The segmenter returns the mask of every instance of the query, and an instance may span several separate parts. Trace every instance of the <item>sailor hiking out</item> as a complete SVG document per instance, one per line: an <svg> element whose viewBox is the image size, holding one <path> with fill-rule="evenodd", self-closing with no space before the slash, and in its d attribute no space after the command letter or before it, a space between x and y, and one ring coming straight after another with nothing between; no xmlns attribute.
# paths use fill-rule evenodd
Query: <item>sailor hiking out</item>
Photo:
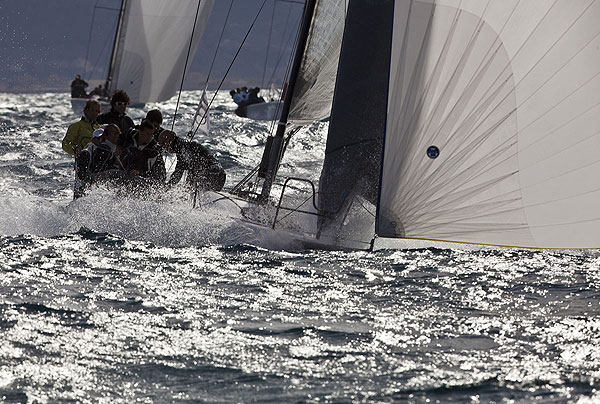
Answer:
<svg viewBox="0 0 600 404"><path fill-rule="evenodd" d="M159 135L159 144L166 150L176 154L177 158L177 164L168 184L173 185L177 184L181 179L185 171L187 170L186 185L193 189L219 191L223 188L226 178L225 172L218 160L205 148L201 145L192 141L186 141L176 136L174 132L166 130Z"/></svg>

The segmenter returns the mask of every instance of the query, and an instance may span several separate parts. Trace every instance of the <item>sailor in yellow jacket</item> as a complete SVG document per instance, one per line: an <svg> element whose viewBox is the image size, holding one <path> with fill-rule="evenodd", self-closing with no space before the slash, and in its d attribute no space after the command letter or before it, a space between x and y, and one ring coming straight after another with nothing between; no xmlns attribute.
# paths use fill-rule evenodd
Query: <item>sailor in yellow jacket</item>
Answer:
<svg viewBox="0 0 600 404"><path fill-rule="evenodd" d="M79 152L88 146L92 138L93 132L101 126L95 121L101 111L99 102L94 99L89 99L85 105L83 111L84 114L80 120L70 125L62 142L62 148L68 153L76 157Z"/></svg>

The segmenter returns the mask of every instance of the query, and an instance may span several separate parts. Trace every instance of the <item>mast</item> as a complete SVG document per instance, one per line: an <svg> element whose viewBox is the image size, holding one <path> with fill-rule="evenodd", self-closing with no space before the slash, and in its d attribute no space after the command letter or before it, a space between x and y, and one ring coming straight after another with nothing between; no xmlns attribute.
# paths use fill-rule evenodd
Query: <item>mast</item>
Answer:
<svg viewBox="0 0 600 404"><path fill-rule="evenodd" d="M112 47L111 57L109 65L109 69L106 81L105 86L106 91L108 91L109 87L112 83L112 76L114 72L114 67L115 63L116 55L118 51L118 46L117 46L120 34L122 29L124 12L126 6L127 0L121 0L121 4L119 13L118 22L113 43L113 49Z"/></svg>
<svg viewBox="0 0 600 404"><path fill-rule="evenodd" d="M303 18L298 41L295 53L289 81L275 137L269 136L272 140L269 155L268 165L262 190L259 201L264 202L268 199L279 164L284 143L283 140L296 84L299 71L301 67L311 25L317 0L306 0ZM268 147L265 152L270 149Z"/></svg>

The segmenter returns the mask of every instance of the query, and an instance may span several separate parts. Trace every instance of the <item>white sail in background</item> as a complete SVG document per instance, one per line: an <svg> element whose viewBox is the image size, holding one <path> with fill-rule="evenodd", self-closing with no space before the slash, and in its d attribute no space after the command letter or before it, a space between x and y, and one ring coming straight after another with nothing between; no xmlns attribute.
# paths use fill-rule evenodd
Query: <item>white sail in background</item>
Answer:
<svg viewBox="0 0 600 404"><path fill-rule="evenodd" d="M133 102L155 102L167 100L175 94L180 85L198 5L198 0L126 0L122 25L117 42L110 92L119 89L125 90ZM188 65L193 60L196 49L205 28L214 0L201 0Z"/></svg>
<svg viewBox="0 0 600 404"><path fill-rule="evenodd" d="M204 135L210 135L210 122L209 107L209 103L207 98L206 89L204 89L197 109L192 121L192 133L197 134L195 133L199 132Z"/></svg>
<svg viewBox="0 0 600 404"><path fill-rule="evenodd" d="M343 34L346 9L348 0L319 0L316 5L305 52L298 78L289 117L289 121L296 124L308 123L328 117L330 113Z"/></svg>
<svg viewBox="0 0 600 404"><path fill-rule="evenodd" d="M378 235L392 237L400 236L502 245L556 248L600 248L600 77L600 0L396 0L387 122L377 228Z"/></svg>

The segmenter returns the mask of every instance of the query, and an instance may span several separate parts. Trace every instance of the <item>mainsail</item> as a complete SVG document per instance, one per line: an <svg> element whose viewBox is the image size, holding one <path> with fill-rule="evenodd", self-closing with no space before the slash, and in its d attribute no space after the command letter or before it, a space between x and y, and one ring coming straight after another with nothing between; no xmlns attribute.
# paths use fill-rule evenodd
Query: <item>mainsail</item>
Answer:
<svg viewBox="0 0 600 404"><path fill-rule="evenodd" d="M289 116L289 121L295 124L307 123L327 118L330 114L341 46L348 0L317 0L315 6L314 12L305 50L302 57L302 63L298 75Z"/></svg>
<svg viewBox="0 0 600 404"><path fill-rule="evenodd" d="M175 94L180 85L188 50L191 49L189 57L192 60L208 19L214 0L124 0L122 8L121 17L111 64L109 81L109 92L119 89L125 90L133 102L155 102L167 100ZM190 38L193 28L194 34L190 49ZM197 20L195 17L198 9Z"/></svg>
<svg viewBox="0 0 600 404"><path fill-rule="evenodd" d="M600 0L550 0L531 1L509 0L396 0L395 5L391 68L380 196L376 231L381 236L422 238L502 245L557 248L600 248L600 58Z"/></svg>

